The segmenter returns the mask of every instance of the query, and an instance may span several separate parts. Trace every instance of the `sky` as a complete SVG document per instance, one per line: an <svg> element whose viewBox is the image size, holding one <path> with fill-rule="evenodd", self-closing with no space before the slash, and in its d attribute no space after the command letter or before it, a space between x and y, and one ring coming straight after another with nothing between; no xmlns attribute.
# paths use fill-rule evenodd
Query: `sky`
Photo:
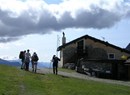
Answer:
<svg viewBox="0 0 130 95"><path fill-rule="evenodd" d="M88 35L98 39L106 41L110 43L119 47L124 48L130 43L130 0L9 0L0 0L0 58L5 59L18 59L19 53L20 51L30 49L30 53L33 54L33 52L37 52L37 53L39 57L39 61L50 62L51 59L54 54L57 54L56 50L59 45L60 47L62 40L61 42L62 36L62 32L64 32L67 40L67 42L71 41L79 37L86 35Z"/></svg>

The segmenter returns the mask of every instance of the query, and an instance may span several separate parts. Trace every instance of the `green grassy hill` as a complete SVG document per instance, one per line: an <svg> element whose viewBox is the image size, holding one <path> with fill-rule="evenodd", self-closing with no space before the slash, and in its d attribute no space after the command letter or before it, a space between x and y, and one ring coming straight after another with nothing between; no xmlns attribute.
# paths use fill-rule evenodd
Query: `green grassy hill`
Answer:
<svg viewBox="0 0 130 95"><path fill-rule="evenodd" d="M43 75L45 74L36 74L29 72L24 71L20 69L13 67L6 66L4 65L0 65L0 95L129 95L130 93L130 87L118 85L102 83L98 82L91 81L78 79L66 77L61 76L57 75L49 74Z"/></svg>

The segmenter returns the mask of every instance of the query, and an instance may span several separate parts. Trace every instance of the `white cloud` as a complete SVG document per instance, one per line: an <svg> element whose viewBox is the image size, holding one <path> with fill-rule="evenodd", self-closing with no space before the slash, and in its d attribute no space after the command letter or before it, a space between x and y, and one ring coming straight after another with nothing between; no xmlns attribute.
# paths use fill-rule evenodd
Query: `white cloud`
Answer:
<svg viewBox="0 0 130 95"><path fill-rule="evenodd" d="M63 2L56 4L47 4L45 1L41 0L11 0L9 3L9 0L0 0L0 42L7 42L17 40L22 36L24 35L35 34L45 34L49 33L53 30L54 31L58 31L69 28L91 28L100 29L109 28L113 26L118 22L127 17L129 18L130 12L130 2L129 2L125 0L78 0L63 0Z"/></svg>
<svg viewBox="0 0 130 95"><path fill-rule="evenodd" d="M8 44L0 43L0 49L4 49L5 50L9 49Z"/></svg>

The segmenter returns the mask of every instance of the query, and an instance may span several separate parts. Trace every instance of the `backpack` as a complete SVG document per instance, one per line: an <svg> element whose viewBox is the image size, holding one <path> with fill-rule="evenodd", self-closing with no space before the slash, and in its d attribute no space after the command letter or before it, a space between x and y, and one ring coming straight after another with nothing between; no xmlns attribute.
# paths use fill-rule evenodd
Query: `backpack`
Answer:
<svg viewBox="0 0 130 95"><path fill-rule="evenodd" d="M34 55L34 61L38 61L39 59L37 55Z"/></svg>
<svg viewBox="0 0 130 95"><path fill-rule="evenodd" d="M23 57L24 52L22 50L19 55L19 59L22 59Z"/></svg>

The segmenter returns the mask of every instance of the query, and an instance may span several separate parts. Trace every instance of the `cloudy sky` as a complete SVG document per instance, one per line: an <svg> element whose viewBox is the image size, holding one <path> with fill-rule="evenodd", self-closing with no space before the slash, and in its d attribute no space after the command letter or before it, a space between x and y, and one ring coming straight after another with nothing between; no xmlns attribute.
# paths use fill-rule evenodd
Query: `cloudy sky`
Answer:
<svg viewBox="0 0 130 95"><path fill-rule="evenodd" d="M47 61L49 62L54 53L55 55L57 46L61 44L62 32L65 32L67 38L67 42L68 42L79 37L87 34L98 39L104 40L119 47L124 48L130 43L130 0L0 0L0 58L9 59L11 59L18 58L19 52L19 51L24 50L30 49L31 53L36 52L37 52L40 58L40 61Z"/></svg>

